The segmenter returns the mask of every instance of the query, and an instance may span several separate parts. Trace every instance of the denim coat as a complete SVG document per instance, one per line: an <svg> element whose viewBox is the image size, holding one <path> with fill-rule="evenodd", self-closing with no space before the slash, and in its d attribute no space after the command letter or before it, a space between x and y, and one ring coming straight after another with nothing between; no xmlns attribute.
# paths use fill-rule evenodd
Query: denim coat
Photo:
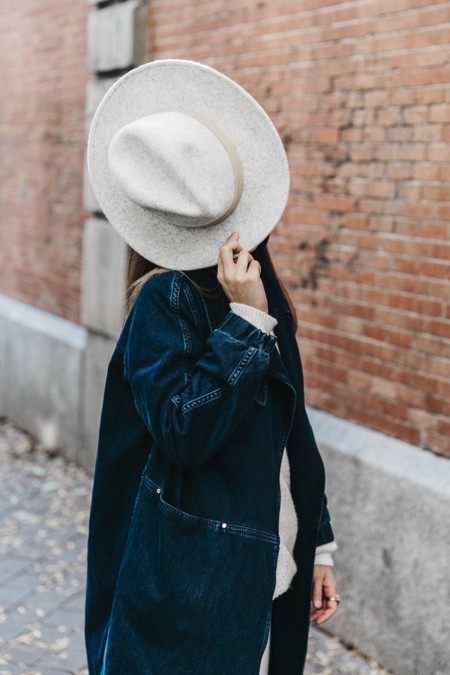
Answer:
<svg viewBox="0 0 450 675"><path fill-rule="evenodd" d="M89 523L87 585L85 611L85 635L90 675L256 675L271 627L270 675L298 675L303 672L308 635L314 548L333 539L325 492L325 471L305 410L300 358L286 302L261 259L270 315L277 317L276 336L266 334L230 310L226 294L212 300L201 295L184 273L170 270L147 279L127 319L109 364L104 396ZM282 453L286 443L291 467L291 490L300 525L294 553L298 569L290 589L272 602L279 545L278 524L280 498L279 477Z"/></svg>

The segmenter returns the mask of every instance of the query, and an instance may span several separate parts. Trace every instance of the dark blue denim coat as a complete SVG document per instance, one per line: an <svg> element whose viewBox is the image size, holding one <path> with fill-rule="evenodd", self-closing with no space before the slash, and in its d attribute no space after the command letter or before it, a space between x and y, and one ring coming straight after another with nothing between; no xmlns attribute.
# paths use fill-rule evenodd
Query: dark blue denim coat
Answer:
<svg viewBox="0 0 450 675"><path fill-rule="evenodd" d="M269 336L230 310L226 294L213 300L205 299L182 272L170 271L151 277L143 287L123 329L110 363L105 388L89 526L85 633L90 675L257 675L272 620L270 675L298 675L303 672L308 633L312 575L315 546L334 539L324 492L325 472L304 407L301 365L287 305L267 276L265 283L270 313L278 319L277 337ZM291 488L300 523L295 552L298 569L291 588L272 602L278 551L279 476L282 453L286 443L291 466Z"/></svg>

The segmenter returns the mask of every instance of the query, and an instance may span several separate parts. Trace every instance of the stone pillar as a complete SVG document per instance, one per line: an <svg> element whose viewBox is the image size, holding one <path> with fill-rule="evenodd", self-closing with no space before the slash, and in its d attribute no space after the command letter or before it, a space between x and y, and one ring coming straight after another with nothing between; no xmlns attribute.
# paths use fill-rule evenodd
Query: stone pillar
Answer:
<svg viewBox="0 0 450 675"><path fill-rule="evenodd" d="M125 306L127 246L105 218L91 188L85 161L83 200L85 209L92 215L85 221L83 237L82 269L81 321L88 331L87 345L83 362L81 386L82 396L81 424L78 462L92 472L94 467L97 447L99 424L107 366L125 317ZM119 0L111 2L98 2L87 0L93 7L88 18L88 65L93 77L87 86L86 101L86 138L96 108L106 92L118 77L145 60L146 12L146 0Z"/></svg>

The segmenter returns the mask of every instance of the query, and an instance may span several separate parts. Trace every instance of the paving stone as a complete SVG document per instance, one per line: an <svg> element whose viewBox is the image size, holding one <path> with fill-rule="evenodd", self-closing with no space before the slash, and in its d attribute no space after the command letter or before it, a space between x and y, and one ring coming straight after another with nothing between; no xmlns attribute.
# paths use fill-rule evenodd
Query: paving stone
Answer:
<svg viewBox="0 0 450 675"><path fill-rule="evenodd" d="M72 463L52 459L42 447L33 446L21 454L17 449L27 448L28 436L6 423L0 423L0 491L16 511L40 515L35 521L25 516L12 518L10 510L0 511L1 556L0 561L0 675L60 675L66 674L88 675L84 639L84 606L86 571L87 528L92 481L83 471ZM334 675L341 673L364 675L390 675L374 662L346 646L322 628L311 626L305 675Z"/></svg>
<svg viewBox="0 0 450 675"><path fill-rule="evenodd" d="M77 653L71 654L65 652L60 655L50 655L36 661L34 667L39 671L46 675L46 674L54 671L60 673L77 673L86 666L86 660L85 656Z"/></svg>
<svg viewBox="0 0 450 675"><path fill-rule="evenodd" d="M14 665L20 665L24 667L29 667L33 666L37 659L45 653L46 649L38 646L34 644L32 645L27 644L23 645L11 643L4 651L2 655L6 661Z"/></svg>
<svg viewBox="0 0 450 675"><path fill-rule="evenodd" d="M0 654L2 654L5 648L5 644L10 642L14 638L22 633L24 629L25 622L22 616L18 615L6 615L0 625Z"/></svg>
<svg viewBox="0 0 450 675"><path fill-rule="evenodd" d="M0 659L0 675L38 675L32 671L26 670L21 666L14 664L2 664ZM41 674L44 675L44 673Z"/></svg>
<svg viewBox="0 0 450 675"><path fill-rule="evenodd" d="M57 627L61 626L66 628L69 631L78 628L82 625L84 618L81 614L76 613L72 612L65 612L62 610L57 610L49 614L46 618L46 624L50 626Z"/></svg>
<svg viewBox="0 0 450 675"><path fill-rule="evenodd" d="M42 582L41 578L36 574L26 572L24 573L20 573L17 575L10 577L7 582L7 587L11 589L24 590L28 592L33 589L39 586ZM3 590L0 596L3 597Z"/></svg>
<svg viewBox="0 0 450 675"><path fill-rule="evenodd" d="M8 582L4 582L6 583L2 586L0 599L1 605L4 609L8 611L13 609L22 604L22 602L29 598L31 596L30 589L20 588L14 588L14 586L10 586Z"/></svg>
<svg viewBox="0 0 450 675"><path fill-rule="evenodd" d="M82 593L72 595L69 599L63 603L63 607L64 611L84 612L85 596L84 589Z"/></svg>
<svg viewBox="0 0 450 675"><path fill-rule="evenodd" d="M18 574L25 571L29 565L29 561L25 559L21 561L19 561L16 559L8 557L0 558L0 586L13 578Z"/></svg>

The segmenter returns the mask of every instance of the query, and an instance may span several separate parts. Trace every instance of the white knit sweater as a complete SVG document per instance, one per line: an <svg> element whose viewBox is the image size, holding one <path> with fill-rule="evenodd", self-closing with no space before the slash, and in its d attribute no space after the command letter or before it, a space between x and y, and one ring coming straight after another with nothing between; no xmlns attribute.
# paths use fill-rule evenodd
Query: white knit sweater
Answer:
<svg viewBox="0 0 450 675"><path fill-rule="evenodd" d="M280 471L280 499L279 528L280 546L277 563L276 576L276 584L273 599L279 596L289 588L297 569L293 554L298 528L298 520L290 488L290 469L287 451L284 447ZM268 334L274 335L273 329L278 323L276 319L270 315L251 306L240 303L230 302L230 309L237 314ZM335 541L316 547L315 564L334 565L331 553L339 547Z"/></svg>

